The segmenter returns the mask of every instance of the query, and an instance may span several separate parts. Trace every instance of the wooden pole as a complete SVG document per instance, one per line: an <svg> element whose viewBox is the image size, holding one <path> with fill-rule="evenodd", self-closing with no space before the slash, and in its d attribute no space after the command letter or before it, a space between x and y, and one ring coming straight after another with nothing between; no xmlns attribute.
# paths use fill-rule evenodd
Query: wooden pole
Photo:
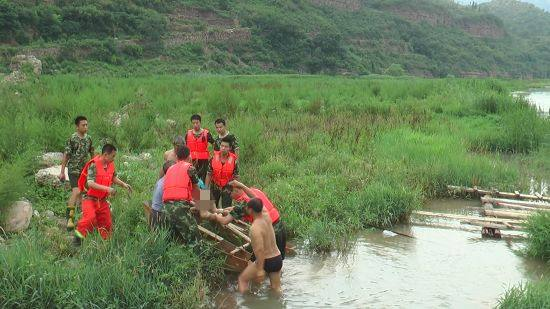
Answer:
<svg viewBox="0 0 550 309"><path fill-rule="evenodd" d="M500 210L488 209L484 209L484 214L487 216L491 216L499 218L518 219L523 220L527 219L530 215L529 213L513 211Z"/></svg>
<svg viewBox="0 0 550 309"><path fill-rule="evenodd" d="M460 215L452 214L436 213L424 211L413 211L413 214L421 215L426 216L444 218L462 220L474 220L489 223L499 223L504 224L502 223L517 224L523 224L523 221L508 219L491 218Z"/></svg>
<svg viewBox="0 0 550 309"><path fill-rule="evenodd" d="M242 246L236 248L232 251L229 253L233 255L234 254L241 250L244 250L250 246L250 243L247 243Z"/></svg>
<svg viewBox="0 0 550 309"><path fill-rule="evenodd" d="M246 242L251 243L251 239L245 234L240 231L234 224L230 223L226 226L230 231L231 231L238 236L239 236L245 240Z"/></svg>
<svg viewBox="0 0 550 309"><path fill-rule="evenodd" d="M479 195L487 195L498 196L507 198L526 199L535 200L550 201L550 196L544 196L539 193L535 193L534 195L526 194L522 194L517 191L513 193L505 192L500 192L497 190L488 190L480 189L476 187L472 188L459 186L453 186L449 185L447 187L449 191L458 192L462 192L471 193Z"/></svg>
<svg viewBox="0 0 550 309"><path fill-rule="evenodd" d="M502 204L507 205L515 205L533 209L541 209L550 210L550 204L527 201L507 199L494 198L490 196L482 196L481 199L482 203L491 203L498 206Z"/></svg>
<svg viewBox="0 0 550 309"><path fill-rule="evenodd" d="M484 227L496 228L506 230L519 230L524 229L520 226L514 225L507 223L500 224L498 223L493 223L484 221L474 220L460 220L460 223Z"/></svg>

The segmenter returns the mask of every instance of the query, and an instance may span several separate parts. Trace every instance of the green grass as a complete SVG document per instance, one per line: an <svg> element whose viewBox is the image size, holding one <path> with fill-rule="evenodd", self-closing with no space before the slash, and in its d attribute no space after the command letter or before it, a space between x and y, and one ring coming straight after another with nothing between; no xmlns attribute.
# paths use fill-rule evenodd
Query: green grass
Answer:
<svg viewBox="0 0 550 309"><path fill-rule="evenodd" d="M120 195L113 199L115 230L112 240L105 242L93 238L77 253L69 247L64 233L44 219L33 219L29 232L10 236L8 243L0 248L1 277L10 279L0 281L0 305L11 307L23 303L35 306L102 306L106 298L121 306L198 304L210 284L213 272L220 273L218 264L209 265L211 254L187 250L147 231L140 204L150 197L161 164L163 151L169 148L173 135L184 132L193 113L202 113L204 126L213 130L213 121L219 117L227 118L230 130L238 136L241 147L241 175L244 182L263 189L279 208L293 238L315 251L344 250L355 232L374 226L387 227L405 218L427 199L445 196L447 184L526 190L530 174L544 179L549 163L550 122L538 117L529 106L508 98L508 91L529 87L524 81L396 78L375 76L366 78L342 78L318 76L217 76L203 75L130 77L126 78L61 75L43 77L38 81L0 87L0 169L0 195L6 202L24 194L39 212L50 210L63 217L68 192L38 187L24 167L29 149L34 153L62 150L65 140L73 130L72 119L79 114L87 115L96 150L107 141L114 142L120 151L117 161L119 176L134 186L133 196ZM153 160L124 164L123 154L151 152ZM119 128L112 125L113 113L127 113ZM509 143L504 138L513 134L519 136ZM175 120L177 127L171 127L167 119ZM96 288L90 282L95 280L101 283ZM493 140L491 132L499 133ZM528 136L529 143L521 143Z"/></svg>
<svg viewBox="0 0 550 309"><path fill-rule="evenodd" d="M499 308L503 309L514 308L512 309L543 308L548 308L550 305L550 281L547 279L539 282L529 283L516 286L506 292L506 293L499 301Z"/></svg>
<svg viewBox="0 0 550 309"><path fill-rule="evenodd" d="M539 212L539 213L529 218L528 223L526 229L529 235L527 243L527 247L526 251L529 256L535 257L550 262L550 212Z"/></svg>

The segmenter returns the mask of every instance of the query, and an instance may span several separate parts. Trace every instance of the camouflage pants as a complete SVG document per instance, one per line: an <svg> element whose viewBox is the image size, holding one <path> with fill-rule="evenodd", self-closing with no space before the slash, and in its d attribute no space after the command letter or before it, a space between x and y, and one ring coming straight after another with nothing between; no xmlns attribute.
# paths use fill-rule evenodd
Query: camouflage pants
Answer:
<svg viewBox="0 0 550 309"><path fill-rule="evenodd" d="M173 237L183 241L184 243L192 245L197 243L200 236L197 226L197 222L194 216L190 211L191 205L185 201L170 201L165 203L164 204L164 208L166 217L166 221L165 221L169 228Z"/></svg>

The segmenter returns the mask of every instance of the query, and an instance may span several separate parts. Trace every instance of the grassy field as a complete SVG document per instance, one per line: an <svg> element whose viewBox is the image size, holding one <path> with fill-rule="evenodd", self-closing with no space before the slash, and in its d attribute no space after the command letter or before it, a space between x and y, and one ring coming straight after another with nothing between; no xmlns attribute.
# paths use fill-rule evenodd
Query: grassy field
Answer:
<svg viewBox="0 0 550 309"><path fill-rule="evenodd" d="M510 97L509 91L538 85L534 82L500 80L349 78L313 76L157 76L145 78L106 78L50 75L26 84L0 87L0 207L20 196L27 197L38 211L52 210L59 216L64 215L67 192L35 186L32 175L37 166L31 158L44 151L62 151L65 140L73 130L72 121L77 114L87 115L96 149L107 140L115 143L120 151L118 162L119 176L135 188L133 196L122 195L113 199L115 234L109 243L93 238L78 252L70 247L65 233L44 219L34 219L28 232L10 237L7 245L0 245L0 292L0 304L4 306L90 306L112 300L119 306L163 306L182 303L192 306L200 303L220 268L219 260L208 250L200 252L172 244L162 235L152 235L147 231L140 202L149 198L162 160L162 151L169 149L172 136L185 131L192 113L202 113L204 126L213 130L213 120L219 117L227 117L230 130L238 136L241 146L241 172L244 182L264 189L280 209L292 236L305 242L312 251L344 249L353 232L373 226L387 226L407 217L411 210L421 208L425 200L446 195L447 184L527 190L530 179L540 180L550 175L550 121L542 119L527 103ZM150 152L154 159L149 161L123 160L122 155ZM539 246L529 251L539 253L546 248ZM122 118L119 126L113 125L113 118Z"/></svg>

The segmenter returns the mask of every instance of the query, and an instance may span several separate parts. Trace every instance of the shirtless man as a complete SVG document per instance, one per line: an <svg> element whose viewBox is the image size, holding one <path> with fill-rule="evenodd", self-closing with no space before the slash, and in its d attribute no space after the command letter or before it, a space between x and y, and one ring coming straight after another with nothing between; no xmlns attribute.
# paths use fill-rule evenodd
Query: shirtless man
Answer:
<svg viewBox="0 0 550 309"><path fill-rule="evenodd" d="M239 290L242 294L249 290L249 282L254 279L261 282L265 277L265 273L269 276L271 287L274 292L281 293L281 280L280 278L283 261L279 250L276 244L275 234L272 224L271 219L267 213L263 212L263 204L261 200L257 198L253 198L247 204L246 212L254 217L250 230L251 245L256 258L255 262L251 262L247 267L240 275L238 279Z"/></svg>
<svg viewBox="0 0 550 309"><path fill-rule="evenodd" d="M184 136L179 135L174 137L172 144L173 144L173 149L167 150L164 154L164 163L168 162L169 161L177 162L176 150L177 148L185 145L185 141L183 137ZM163 177L165 173L164 172L163 168L161 168L160 175L160 177Z"/></svg>

